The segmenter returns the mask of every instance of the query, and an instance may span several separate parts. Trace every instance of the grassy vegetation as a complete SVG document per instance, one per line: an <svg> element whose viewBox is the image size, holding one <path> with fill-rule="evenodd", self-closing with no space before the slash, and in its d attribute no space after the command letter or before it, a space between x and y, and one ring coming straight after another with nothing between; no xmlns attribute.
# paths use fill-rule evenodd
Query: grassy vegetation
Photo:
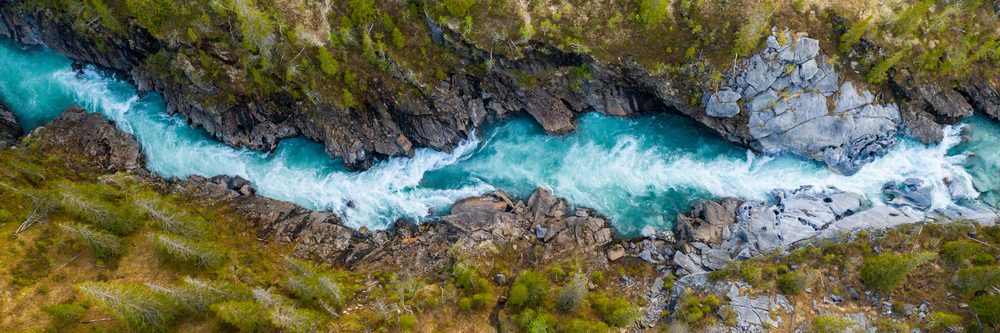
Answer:
<svg viewBox="0 0 1000 333"><path fill-rule="evenodd" d="M1000 306L997 289L1000 285L1000 269L995 260L1000 254L1000 226L985 227L971 222L960 221L942 224L907 225L876 233L859 232L851 237L804 246L783 255L776 253L733 264L723 270L715 272L709 278L742 280L751 284L750 294L781 292L797 309L812 307L816 298L836 295L845 299L843 304L818 304L818 313L796 312L784 321L809 322L813 332L840 332L855 324L844 318L859 311L858 307L868 306L875 294L881 300L891 300L894 315L872 318L880 332L909 332L916 328L929 332L958 331L982 332L996 329L997 310ZM916 307L926 301L932 310L924 320L903 314L905 303ZM854 301L848 297L850 289L854 289L860 299ZM814 274L823 278L809 279Z"/></svg>
<svg viewBox="0 0 1000 333"><path fill-rule="evenodd" d="M468 261L457 258L448 268L417 277L405 271L363 270L346 271L333 266L295 258L289 244L261 242L250 222L227 206L162 192L143 179L127 174L104 175L63 167L64 157L33 150L30 146L0 151L0 205L9 213L0 226L6 245L0 260L0 331L42 330L56 332L112 331L164 332L212 331L285 332L336 331L340 332L439 331L476 331L490 327L490 313L498 308L501 321L522 330L553 329L562 332L607 332L610 327L629 327L637 316L638 294L626 294L617 280L604 278L613 272L583 268L576 261L522 267L515 260L517 253L498 252L496 258ZM643 267L622 266L620 274L645 277ZM503 284L486 277L502 272L512 280Z"/></svg>

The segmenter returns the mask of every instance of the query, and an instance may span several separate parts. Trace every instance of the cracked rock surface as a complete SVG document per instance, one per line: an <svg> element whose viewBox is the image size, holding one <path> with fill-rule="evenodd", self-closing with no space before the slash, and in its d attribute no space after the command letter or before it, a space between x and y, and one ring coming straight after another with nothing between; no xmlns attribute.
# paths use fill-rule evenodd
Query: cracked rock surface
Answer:
<svg viewBox="0 0 1000 333"><path fill-rule="evenodd" d="M731 118L742 112L747 114L749 133L764 152L772 154L788 153L821 161L837 172L848 175L856 173L864 165L887 153L896 143L896 134L904 126L900 111L895 104L877 104L874 95L849 81L842 81L830 61L819 53L820 49L817 40L802 36L795 39L786 31L783 36L772 35L767 40L767 47L761 52L744 61L735 75L730 77L725 87L708 97L706 116Z"/></svg>

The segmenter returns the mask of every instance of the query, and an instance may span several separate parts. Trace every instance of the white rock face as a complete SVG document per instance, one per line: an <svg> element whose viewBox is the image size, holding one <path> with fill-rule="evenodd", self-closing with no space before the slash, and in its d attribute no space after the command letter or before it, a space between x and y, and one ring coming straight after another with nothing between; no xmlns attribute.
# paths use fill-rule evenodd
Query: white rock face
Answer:
<svg viewBox="0 0 1000 333"><path fill-rule="evenodd" d="M794 40L786 31L783 39L790 42L783 46L775 34L769 37L764 50L744 61L741 70L721 89L707 99L706 115L715 117L730 118L747 111L750 135L759 142L765 152L771 154L789 153L821 161L837 172L848 175L856 173L864 165L885 154L896 142L896 134L904 124L898 107L894 104L878 105L870 92L858 89L852 82L842 82L831 64L821 55L818 41L804 36Z"/></svg>

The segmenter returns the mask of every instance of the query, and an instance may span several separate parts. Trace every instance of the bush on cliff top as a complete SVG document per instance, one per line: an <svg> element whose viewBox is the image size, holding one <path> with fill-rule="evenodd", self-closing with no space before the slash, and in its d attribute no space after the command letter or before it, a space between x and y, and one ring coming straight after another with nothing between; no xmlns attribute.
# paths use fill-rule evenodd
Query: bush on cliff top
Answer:
<svg viewBox="0 0 1000 333"><path fill-rule="evenodd" d="M935 253L927 251L907 254L896 254L888 253L866 257L863 262L860 269L860 278L865 285L874 290L881 292L889 292L905 280L907 275L920 266L936 257Z"/></svg>

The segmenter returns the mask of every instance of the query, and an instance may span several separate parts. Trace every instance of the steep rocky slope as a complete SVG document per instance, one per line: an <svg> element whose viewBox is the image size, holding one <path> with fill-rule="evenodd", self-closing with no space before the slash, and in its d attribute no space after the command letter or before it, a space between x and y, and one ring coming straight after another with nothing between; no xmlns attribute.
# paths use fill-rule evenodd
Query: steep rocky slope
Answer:
<svg viewBox="0 0 1000 333"><path fill-rule="evenodd" d="M22 135L23 131L12 113L0 102L0 149L6 148L17 143L17 142Z"/></svg>
<svg viewBox="0 0 1000 333"><path fill-rule="evenodd" d="M145 7L128 2L107 7L51 8L38 2L19 0L0 5L0 34L25 44L43 44L84 63L96 64L128 74L142 89L163 93L171 112L178 112L227 144L272 150L280 139L301 135L323 142L329 155L342 158L350 168L365 168L385 156L410 155L417 146L449 150L480 126L522 112L532 115L550 134L572 131L576 114L594 111L621 116L670 111L686 114L729 140L761 151L794 153L824 161L840 172L851 173L891 144L891 123L863 134L830 135L838 140L805 146L796 144L812 140L799 135L770 135L775 129L752 132L761 125L747 123L743 117L719 117L711 98L701 98L720 89L717 77L740 77L750 64L711 60L734 51L717 45L701 56L679 62L670 71L650 67L645 53L613 59L605 51L589 55L584 48L560 47L551 39L562 32L554 30L537 39L509 40L512 49L503 52L490 48L479 33L468 34L446 17L459 13L446 8L444 16L433 15L451 4L416 4L408 8L366 8L351 2L339 33L332 33L329 45L300 44L293 37L267 32L272 44L266 49L248 44L257 41L248 29L246 13L226 8L216 9L230 20L203 21L198 15L213 8L197 2L179 8ZM912 133L926 141L934 141L936 122L950 123L971 114L972 107L946 82L923 75L907 80L890 77L900 96L914 101L901 113ZM977 108L988 115L997 103L995 74L986 70L952 78ZM367 44L373 33L346 24L373 19L394 38L400 29L401 49L422 49L421 57ZM846 57L852 60L878 54L882 44L860 43ZM831 56L816 64L825 74L846 63ZM986 43L979 59L989 70L995 44ZM629 21L623 32L641 37L644 24ZM488 22L505 15L462 7L473 16L485 15ZM159 10L182 13L174 22L156 20ZM268 15L299 15L277 3ZM296 30L304 38L311 26L285 27L278 23L278 29ZM754 54L760 36L736 57ZM836 40L807 39L817 51L820 44L836 44ZM727 116L734 111L738 100L725 100ZM727 39L736 34L729 26L716 33ZM320 9L330 21L337 16L328 6ZM668 15L690 16L703 14L667 11ZM269 18L259 18L259 25L274 24ZM91 23L81 26L81 17L92 17ZM830 18L809 18L826 24ZM816 31L817 36L827 36L829 31ZM783 23L798 25L802 23L791 19ZM799 38L780 34L782 40ZM732 89L744 83L725 84ZM303 59L300 64L284 58ZM331 60L327 46L335 51ZM361 37L363 46L354 45ZM836 12L834 8L817 9Z"/></svg>

